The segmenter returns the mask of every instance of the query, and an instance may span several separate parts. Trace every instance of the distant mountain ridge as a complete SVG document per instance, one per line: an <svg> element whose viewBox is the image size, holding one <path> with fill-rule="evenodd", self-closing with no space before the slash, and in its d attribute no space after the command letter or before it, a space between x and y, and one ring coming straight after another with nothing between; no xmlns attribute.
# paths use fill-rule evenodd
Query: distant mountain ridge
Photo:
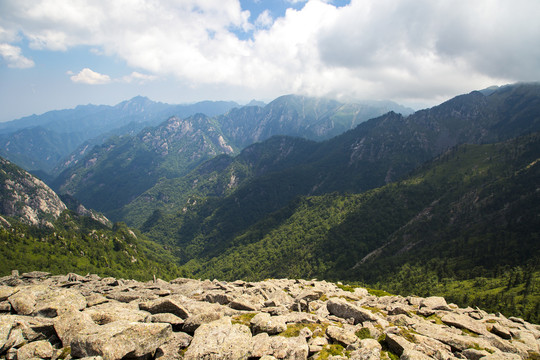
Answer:
<svg viewBox="0 0 540 360"><path fill-rule="evenodd" d="M242 112L243 107L233 101L203 101L193 104L175 105L152 101L146 97L138 96L113 106L101 105L80 105L73 109L50 111L40 115L33 115L11 121L0 123L0 155L18 164L28 170L45 172L56 176L66 168L64 159L78 160L96 145L100 145L112 136L135 135L145 127L157 125L173 115L183 119L199 113L212 117L224 114L235 108ZM410 114L412 110L391 102L365 102L346 105L354 108L338 116L354 117L356 123L392 110ZM262 137L252 135L255 131L254 126L262 120L257 118L243 131L252 134L246 137L230 137L239 149L256 141L264 140L270 134L294 135L314 138L313 129L307 130L311 123L311 119L292 132L287 128L285 132L277 131L275 121L270 123ZM319 138L327 138L351 128L355 123L347 125L338 120L336 126L332 123L337 119L333 118L323 119L323 126L317 130ZM230 119L233 114L223 117L224 124L228 122L228 126L223 126L222 131L242 133L238 128L237 119ZM290 95L282 98L293 100L331 102L330 100L309 98ZM266 109L265 103L252 101L245 108ZM263 109L261 115L267 115ZM29 143L34 144L27 149Z"/></svg>
<svg viewBox="0 0 540 360"><path fill-rule="evenodd" d="M333 133L343 131L366 119L367 114L384 112L387 106L401 108L397 104L382 102L374 105L344 104L331 100L289 95L277 99L263 108L255 106L235 108L223 115L215 117L209 117L197 114L181 120L182 124L170 129L170 123L166 121L157 126L143 130L135 135L109 139L103 146L96 148L88 146L67 158L57 169L62 172L52 184L61 193L66 192L80 199L86 205L106 212L119 209L156 184L160 178L176 178L184 175L202 162L220 154L235 154L247 144L264 140L274 135L303 135L308 138L328 138ZM124 159L140 169L140 174L129 170L129 166L119 159ZM195 145L194 141L197 136L207 137L206 144ZM139 155L144 154L144 167L141 162L143 157L130 155L136 149L142 149ZM184 145L178 147L175 142L184 143L191 142L192 146L188 151ZM309 129L322 124L326 124L315 133ZM104 149L116 149L109 155ZM146 137L150 135L155 140L147 141ZM101 179L97 183L92 179Z"/></svg>
<svg viewBox="0 0 540 360"><path fill-rule="evenodd" d="M100 146L95 147L84 156L83 160L76 162L56 178L51 185L61 193L67 193L75 197L87 206L102 211L106 211L118 208L129 202L154 184L159 178L181 176L202 162L222 153L233 153L234 149L227 143L214 120L202 114L183 119L172 117L157 127L144 129L135 136L128 136L112 138Z"/></svg>
<svg viewBox="0 0 540 360"><path fill-rule="evenodd" d="M487 96L477 92L458 96L438 106L417 112L407 117L392 113L361 123L357 127L329 140L318 143L291 138L274 138L246 148L235 159L217 158L208 162L184 177L161 181L115 215L119 219L123 219L133 225L138 225L155 210L173 212L181 210L190 198L223 197L215 206L214 211L229 212L231 218L236 216L246 221L255 221L284 206L298 195L317 195L335 191L357 193L378 187L399 179L423 163L433 158L450 147L463 143L488 143L523 135L540 130L540 86L535 84L520 84L501 88ZM508 109L516 108L515 102L526 104L516 111ZM249 207L253 210L243 215L242 206ZM515 128L506 122L520 124Z"/></svg>
<svg viewBox="0 0 540 360"><path fill-rule="evenodd" d="M51 173L61 160L74 151L85 142L90 148L103 142L112 135L134 134L146 127L156 125L172 116L186 117L199 113L204 113L210 116L215 116L226 112L232 108L239 106L236 102L214 101L205 101L193 104L181 105L174 105L151 101L147 97L138 96L113 106L99 105L82 105L72 109L51 111L40 115L34 115L11 121L0 123L0 155L17 163L28 170L41 170ZM28 144L37 144L28 148Z"/></svg>

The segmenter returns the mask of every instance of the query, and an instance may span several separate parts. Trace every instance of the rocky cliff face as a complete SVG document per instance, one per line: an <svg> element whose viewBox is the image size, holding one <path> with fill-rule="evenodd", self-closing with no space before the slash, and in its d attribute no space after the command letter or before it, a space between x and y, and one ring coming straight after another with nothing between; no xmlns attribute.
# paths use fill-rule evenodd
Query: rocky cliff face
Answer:
<svg viewBox="0 0 540 360"><path fill-rule="evenodd" d="M0 194L2 195L0 199L0 213L6 216L17 217L22 221L31 225L45 225L56 219L67 208L55 192L48 187L45 183L4 159L0 158Z"/></svg>
<svg viewBox="0 0 540 360"><path fill-rule="evenodd" d="M366 289L349 287L327 282L283 279L251 283L241 281L227 282L194 280L181 278L166 282L158 279L147 283L88 275L51 276L47 273L35 272L19 275L15 270L12 275L0 279L0 357L6 359L264 359L403 359L518 359L539 358L540 327L512 317L508 318L500 314L489 314L479 309L459 308L439 297L426 298L370 295Z"/></svg>

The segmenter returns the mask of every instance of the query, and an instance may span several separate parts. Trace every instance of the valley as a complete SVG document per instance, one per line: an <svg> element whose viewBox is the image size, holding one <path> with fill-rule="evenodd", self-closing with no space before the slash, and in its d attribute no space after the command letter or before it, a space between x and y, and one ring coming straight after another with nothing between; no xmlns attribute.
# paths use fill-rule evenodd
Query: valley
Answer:
<svg viewBox="0 0 540 360"><path fill-rule="evenodd" d="M425 296L444 295L461 306L478 306L539 323L540 285L539 194L540 124L540 84L520 83L460 95L434 107L415 112L391 102L343 103L332 100L291 95L280 97L264 106L240 106L228 103L204 103L194 112L139 97L111 108L92 106L46 114L49 120L35 116L1 126L3 163L2 215L2 272L39 270L59 274L72 271L146 280L155 275L168 280L177 277L258 281L270 278L315 278L381 288L396 294ZM78 112L86 114L79 119L93 129L44 143ZM36 184L37 179L14 164L30 170L50 185L16 188L13 183ZM60 194L54 206L35 201L37 194L55 194ZM15 140L26 141L36 133L35 147L18 145Z"/></svg>

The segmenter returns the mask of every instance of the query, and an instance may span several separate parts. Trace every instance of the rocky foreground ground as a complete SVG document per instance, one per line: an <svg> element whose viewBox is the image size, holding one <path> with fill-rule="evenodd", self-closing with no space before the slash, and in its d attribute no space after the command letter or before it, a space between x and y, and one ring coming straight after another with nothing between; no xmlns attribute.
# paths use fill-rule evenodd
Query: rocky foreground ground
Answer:
<svg viewBox="0 0 540 360"><path fill-rule="evenodd" d="M71 274L60 276L39 272L14 274L0 279L0 358L5 359L248 359L397 359L535 359L539 359L540 327L517 318L489 314L479 309L460 308L439 297L426 298L370 295L366 289L348 287L323 281L276 279L253 283L241 281L229 282L177 279L170 282L158 280L147 282Z"/></svg>

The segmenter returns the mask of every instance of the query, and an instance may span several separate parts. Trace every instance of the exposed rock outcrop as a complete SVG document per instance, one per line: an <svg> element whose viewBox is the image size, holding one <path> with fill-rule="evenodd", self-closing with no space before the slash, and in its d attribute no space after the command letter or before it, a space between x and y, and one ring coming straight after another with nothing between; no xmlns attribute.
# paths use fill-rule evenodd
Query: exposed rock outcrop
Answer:
<svg viewBox="0 0 540 360"><path fill-rule="evenodd" d="M354 292L345 291L335 284L324 281L276 279L253 283L238 281L229 283L204 280L177 279L170 282L159 280L147 283L88 275L52 276L46 273L35 272L19 275L16 271L10 276L0 278L0 359L93 359L97 360L142 359L347 359L362 359L377 360L390 358L388 352L403 359L452 359L527 359L540 357L540 327L518 318L507 318L500 314L493 315L478 309L462 309L439 298L421 298L393 296L377 297L358 287Z"/></svg>

